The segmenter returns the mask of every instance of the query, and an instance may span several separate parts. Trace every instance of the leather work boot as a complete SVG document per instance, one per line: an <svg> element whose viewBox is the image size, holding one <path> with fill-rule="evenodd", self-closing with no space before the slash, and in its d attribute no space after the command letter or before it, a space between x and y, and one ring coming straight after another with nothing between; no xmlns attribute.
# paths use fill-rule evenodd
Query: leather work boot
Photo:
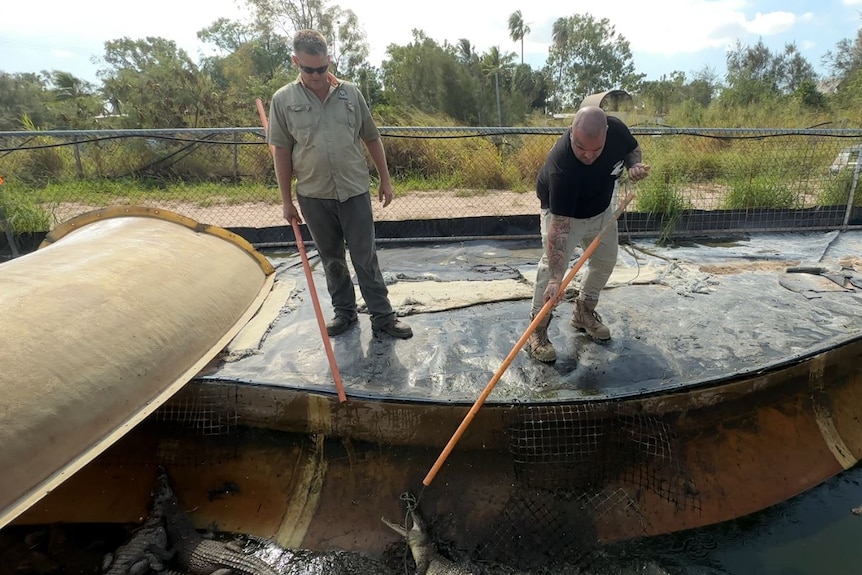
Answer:
<svg viewBox="0 0 862 575"><path fill-rule="evenodd" d="M372 330L375 335L386 334L399 339L409 339L414 335L411 327L405 323L397 319L396 319L391 322L383 326L377 327L372 326Z"/></svg>
<svg viewBox="0 0 862 575"><path fill-rule="evenodd" d="M576 306L572 316L571 325L575 328L584 331L590 336L601 341L606 341L610 339L611 335L608 327L601 322L601 317L595 311L598 300L580 298L576 300Z"/></svg>
<svg viewBox="0 0 862 575"><path fill-rule="evenodd" d="M326 323L326 328L327 334L331 337L339 335L345 332L351 325L357 321L357 316L350 317L343 315L336 314L333 319Z"/></svg>
<svg viewBox="0 0 862 575"><path fill-rule="evenodd" d="M525 350L532 359L545 363L554 363L556 360L556 352L548 336L548 327L553 314L549 313L530 335L525 345ZM535 316L531 315L531 319Z"/></svg>

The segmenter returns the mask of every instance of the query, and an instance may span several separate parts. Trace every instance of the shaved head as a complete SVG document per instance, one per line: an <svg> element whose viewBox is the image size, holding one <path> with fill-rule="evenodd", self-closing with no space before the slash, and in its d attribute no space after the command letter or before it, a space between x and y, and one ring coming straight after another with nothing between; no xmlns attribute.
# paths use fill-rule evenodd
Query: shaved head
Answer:
<svg viewBox="0 0 862 575"><path fill-rule="evenodd" d="M601 108L596 106L587 106L576 111L570 131L570 139L573 153L583 164L590 165L600 156L604 148L608 131L607 116Z"/></svg>
<svg viewBox="0 0 862 575"><path fill-rule="evenodd" d="M594 106L587 106L578 110L574 117L571 130L579 132L587 139L596 138L604 135L607 129L607 118L605 112L600 107Z"/></svg>

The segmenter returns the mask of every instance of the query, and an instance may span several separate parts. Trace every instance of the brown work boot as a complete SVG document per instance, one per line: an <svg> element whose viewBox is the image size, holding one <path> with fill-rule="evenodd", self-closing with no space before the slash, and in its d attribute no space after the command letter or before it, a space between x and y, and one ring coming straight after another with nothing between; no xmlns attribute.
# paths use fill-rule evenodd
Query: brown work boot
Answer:
<svg viewBox="0 0 862 575"><path fill-rule="evenodd" d="M576 300L576 305L571 322L571 325L575 328L584 331L592 337L598 340L605 341L610 339L611 335L608 327L601 322L601 317L595 311L598 300L580 298Z"/></svg>
<svg viewBox="0 0 862 575"><path fill-rule="evenodd" d="M548 327L553 314L549 313L530 335L525 345L525 350L532 359L545 363L554 363L556 360L556 352L548 336Z"/></svg>
<svg viewBox="0 0 862 575"><path fill-rule="evenodd" d="M333 319L326 323L326 329L328 336L333 337L343 333L354 323L358 320L357 316L348 317L340 314L336 314Z"/></svg>
<svg viewBox="0 0 862 575"><path fill-rule="evenodd" d="M397 319L393 319L390 323L380 326L372 326L372 330L375 335L386 334L399 339L409 339L414 335L411 327L405 323Z"/></svg>

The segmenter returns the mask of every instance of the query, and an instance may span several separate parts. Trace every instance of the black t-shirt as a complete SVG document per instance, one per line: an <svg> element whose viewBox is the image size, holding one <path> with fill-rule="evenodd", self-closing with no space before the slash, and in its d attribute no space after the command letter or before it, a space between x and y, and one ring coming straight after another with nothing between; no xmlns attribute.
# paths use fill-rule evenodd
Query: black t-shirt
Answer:
<svg viewBox="0 0 862 575"><path fill-rule="evenodd" d="M537 194L543 209L549 208L552 214L582 219L602 214L610 204L616 180L622 175L625 157L637 148L638 143L625 124L617 118L608 115L608 129L605 146L598 158L590 165L585 165L574 155L570 138L571 127L563 134L550 151L539 174L537 182Z"/></svg>

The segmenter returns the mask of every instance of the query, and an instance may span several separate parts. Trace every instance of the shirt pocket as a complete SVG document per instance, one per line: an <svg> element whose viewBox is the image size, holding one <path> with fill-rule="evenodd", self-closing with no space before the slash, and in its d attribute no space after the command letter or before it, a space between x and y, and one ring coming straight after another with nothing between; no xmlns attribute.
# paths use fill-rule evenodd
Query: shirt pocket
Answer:
<svg viewBox="0 0 862 575"><path fill-rule="evenodd" d="M355 106L352 102L349 101L345 102L346 121L349 128L353 131L356 125L356 111Z"/></svg>
<svg viewBox="0 0 862 575"><path fill-rule="evenodd" d="M295 136L306 136L314 129L315 125L314 117L311 106L307 104L290 104L287 108L288 121L291 131Z"/></svg>

